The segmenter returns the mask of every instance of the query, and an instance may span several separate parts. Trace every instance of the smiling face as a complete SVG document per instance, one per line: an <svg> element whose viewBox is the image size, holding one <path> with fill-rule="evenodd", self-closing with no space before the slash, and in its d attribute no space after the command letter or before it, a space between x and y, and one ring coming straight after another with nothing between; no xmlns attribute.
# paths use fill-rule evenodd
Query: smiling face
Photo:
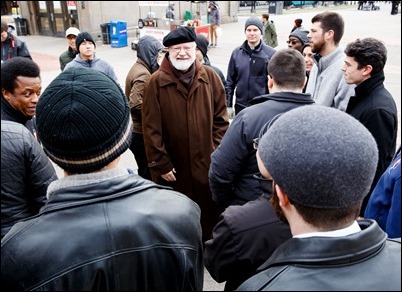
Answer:
<svg viewBox="0 0 402 292"><path fill-rule="evenodd" d="M305 61L306 67L306 72L310 72L313 66L314 62L313 57L313 53L311 47L312 46L305 46L302 52Z"/></svg>
<svg viewBox="0 0 402 292"><path fill-rule="evenodd" d="M75 40L76 42L76 36L72 34L68 35L66 39L67 39L67 42L69 46L70 46L72 50L77 51L76 45Z"/></svg>
<svg viewBox="0 0 402 292"><path fill-rule="evenodd" d="M185 71L189 69L190 67L194 62L196 58L196 46L195 42L186 42L188 43L184 43L170 46L168 49L169 53L169 57L172 64L177 70Z"/></svg>
<svg viewBox="0 0 402 292"><path fill-rule="evenodd" d="M25 116L31 118L36 115L36 106L42 89L40 77L32 77L18 76L15 81L17 85L12 93L3 89L2 93L4 97L9 103L13 108L20 112Z"/></svg>

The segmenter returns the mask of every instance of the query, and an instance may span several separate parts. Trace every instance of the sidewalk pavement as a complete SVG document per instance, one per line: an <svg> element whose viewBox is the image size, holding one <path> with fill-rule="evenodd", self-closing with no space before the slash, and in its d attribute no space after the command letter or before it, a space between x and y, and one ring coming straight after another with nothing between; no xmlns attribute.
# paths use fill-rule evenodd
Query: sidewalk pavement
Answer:
<svg viewBox="0 0 402 292"><path fill-rule="evenodd" d="M303 18L303 26L308 29L311 24L311 18L316 14L325 10L335 10L343 16L345 21L345 32L340 44L341 48L357 38L374 37L384 41L388 51L388 59L385 68L385 87L390 91L396 102L398 109L399 128L400 130L401 111L401 15L390 15L391 3L380 2L380 11L365 11L357 10L357 5L346 5L298 9L287 10L281 15L270 15L270 20L274 20L277 30L279 45L277 49L287 48L286 41L293 25L294 18ZM41 71L43 90L60 72L58 60L58 56L67 49L66 39L41 36L20 36L26 42L34 60L39 64ZM227 66L232 50L244 41L244 22L250 16L259 16L266 11L257 8L257 14L252 14L245 11L241 12L236 23L222 24L222 34L217 48L211 48L208 53L211 63L221 69L226 76ZM124 89L126 75L136 60L136 51L132 50L130 45L134 38L128 38L128 47L113 48L109 45L104 45L101 39L97 40L96 54L103 58L113 66L121 84ZM206 271L204 285L204 291L216 291L223 290L224 285L215 282ZM121 161L124 167L136 168L136 164L131 152L127 151ZM397 146L401 143L400 131L398 137ZM56 167L59 176L63 176L61 170Z"/></svg>

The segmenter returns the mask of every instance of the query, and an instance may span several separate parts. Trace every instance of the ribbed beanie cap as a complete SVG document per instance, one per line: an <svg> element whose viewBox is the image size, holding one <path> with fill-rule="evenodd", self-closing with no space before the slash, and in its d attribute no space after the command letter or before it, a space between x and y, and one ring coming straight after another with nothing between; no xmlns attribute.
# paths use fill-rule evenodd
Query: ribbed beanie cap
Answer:
<svg viewBox="0 0 402 292"><path fill-rule="evenodd" d="M378 159L378 153L376 141L368 130L357 120L351 116L337 109L318 105L310 105L297 108L285 113L278 118L259 141L258 150L259 155L264 165L274 180L294 202L307 207L332 209L337 208L342 208L361 201L368 194L376 170Z"/></svg>
<svg viewBox="0 0 402 292"><path fill-rule="evenodd" d="M52 161L68 172L75 173L87 173L101 169L125 152L129 147L131 140L132 125L128 103L122 90L118 84L106 75L96 70L81 67L66 69L50 83L41 96L38 102L36 111L37 115L36 121L38 130L38 135L45 151Z"/></svg>
<svg viewBox="0 0 402 292"><path fill-rule="evenodd" d="M247 19L245 23L245 30L249 27L247 26L253 25L257 26L261 32L262 34L263 32L263 25L260 19L256 17L251 17Z"/></svg>

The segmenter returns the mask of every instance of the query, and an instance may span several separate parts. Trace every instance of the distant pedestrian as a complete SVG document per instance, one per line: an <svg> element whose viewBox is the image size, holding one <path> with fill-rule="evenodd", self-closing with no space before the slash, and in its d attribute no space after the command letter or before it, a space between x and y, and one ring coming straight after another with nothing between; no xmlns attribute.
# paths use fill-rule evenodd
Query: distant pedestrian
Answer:
<svg viewBox="0 0 402 292"><path fill-rule="evenodd" d="M263 38L264 44L265 44L274 48L278 46L278 42L276 28L274 22L271 20L269 20L269 14L267 13L263 13L261 19L264 27L263 28Z"/></svg>
<svg viewBox="0 0 402 292"><path fill-rule="evenodd" d="M166 9L165 16L168 19L174 20L175 18L174 7L174 3L170 3Z"/></svg>
<svg viewBox="0 0 402 292"><path fill-rule="evenodd" d="M81 32L75 27L69 27L66 31L66 38L68 45L68 49L59 56L60 69L63 71L67 63L71 62L75 57L78 53L78 49L76 47L76 43L75 43L77 35Z"/></svg>
<svg viewBox="0 0 402 292"><path fill-rule="evenodd" d="M10 32L9 31L9 27L7 22L3 19L1 19L1 63L7 60L18 56L22 57L26 57L32 59L31 55L25 42L17 36Z"/></svg>
<svg viewBox="0 0 402 292"><path fill-rule="evenodd" d="M65 70L71 68L78 67L82 67L94 69L99 71L107 75L118 83L118 79L112 66L102 58L96 56L96 45L94 40L92 36L87 32L80 32L76 38L76 48L78 49L78 53L73 60L66 65Z"/></svg>
<svg viewBox="0 0 402 292"><path fill-rule="evenodd" d="M19 123L25 126L38 141L36 122L35 123L36 108L42 89L42 83L40 75L40 69L37 63L29 58L21 57L16 57L6 60L1 66L1 87L2 91L1 102L1 120L7 120Z"/></svg>
<svg viewBox="0 0 402 292"><path fill-rule="evenodd" d="M220 29L221 21L221 17L218 5L216 3L212 2L211 2L208 7L209 23L209 28L210 46L213 47L217 47L218 45L218 29Z"/></svg>
<svg viewBox="0 0 402 292"><path fill-rule="evenodd" d="M251 17L246 20L244 27L244 32L246 39L241 45L233 50L230 57L227 72L227 106L229 112L233 112L234 105L234 113L237 114L245 108L251 105L251 100L257 96L269 93L268 86L268 65L269 61L276 51L275 49L264 44L262 40L263 29L263 25L260 19L256 17ZM235 103L233 97L236 96Z"/></svg>
<svg viewBox="0 0 402 292"><path fill-rule="evenodd" d="M392 4L391 9L391 15L397 15L398 13L399 5L401 1L391 1Z"/></svg>
<svg viewBox="0 0 402 292"><path fill-rule="evenodd" d="M291 32L292 32L297 29L301 29L304 28L302 25L303 20L300 18L294 20L294 25L292 29L291 28Z"/></svg>

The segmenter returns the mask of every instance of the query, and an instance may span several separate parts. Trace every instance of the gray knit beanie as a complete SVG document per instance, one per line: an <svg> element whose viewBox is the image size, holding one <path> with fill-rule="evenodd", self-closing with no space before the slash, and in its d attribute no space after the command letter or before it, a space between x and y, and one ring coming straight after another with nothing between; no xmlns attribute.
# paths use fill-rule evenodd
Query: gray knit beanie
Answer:
<svg viewBox="0 0 402 292"><path fill-rule="evenodd" d="M309 31L304 29L298 28L300 29L295 29L294 31L290 33L289 37L295 37L299 39L301 41L302 45L309 43L307 36L309 32Z"/></svg>
<svg viewBox="0 0 402 292"><path fill-rule="evenodd" d="M87 173L99 170L114 160L126 151L131 143L132 121L127 100L120 86L113 80L106 75L94 69L80 67L65 70L54 79L47 87L41 96L36 107L38 135L45 151L52 160L63 169L72 173Z"/></svg>
<svg viewBox="0 0 402 292"><path fill-rule="evenodd" d="M256 17L251 17L247 19L245 23L245 30L246 30L248 26L253 25L257 26L261 32L262 34L263 32L263 25L260 19Z"/></svg>
<svg viewBox="0 0 402 292"><path fill-rule="evenodd" d="M351 116L336 109L318 105L311 105L296 108L281 115L259 141L258 152L264 165L275 181L294 202L304 206L316 208L342 208L362 201L369 191L376 170L378 159L378 151L376 142L370 132L357 120Z"/></svg>

